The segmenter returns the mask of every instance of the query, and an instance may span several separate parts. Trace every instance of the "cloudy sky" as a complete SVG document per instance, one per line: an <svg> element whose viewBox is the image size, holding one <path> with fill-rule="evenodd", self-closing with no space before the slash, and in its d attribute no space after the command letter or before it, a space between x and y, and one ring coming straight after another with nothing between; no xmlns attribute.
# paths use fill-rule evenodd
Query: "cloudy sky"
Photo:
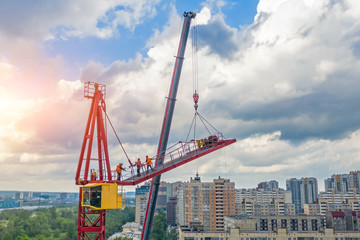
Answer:
<svg viewBox="0 0 360 240"><path fill-rule="evenodd" d="M1 166L0 190L61 191L78 191L74 179L90 103L83 95L83 84L87 81L95 81L107 85L106 101L108 114L131 159L155 154L170 80L182 25L184 11L196 11L197 41L199 112L227 138L236 138L238 143L162 175L162 180L171 182L179 180L187 181L198 171L203 181L211 181L219 176L229 178L240 188L254 187L261 181L278 180L281 187L285 187L285 180L294 177L317 177L321 191L324 179L336 173L347 173L352 170L360 170L360 2L351 0L240 0L209 0L205 1L155 0L70 1L21 0L0 2L0 161ZM192 98L193 88L193 62L190 36L185 57L169 144L185 139L194 114ZM113 134L108 135L111 166L115 167L118 161L127 161ZM200 138L202 129L198 124Z"/></svg>

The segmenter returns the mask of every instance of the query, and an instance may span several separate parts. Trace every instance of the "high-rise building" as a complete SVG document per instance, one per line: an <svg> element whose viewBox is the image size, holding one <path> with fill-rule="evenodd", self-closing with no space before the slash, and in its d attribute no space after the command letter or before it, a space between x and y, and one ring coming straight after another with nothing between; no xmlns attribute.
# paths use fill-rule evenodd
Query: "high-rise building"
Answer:
<svg viewBox="0 0 360 240"><path fill-rule="evenodd" d="M175 226L176 224L176 211L177 197L171 197L168 199L167 206L167 224L171 226Z"/></svg>
<svg viewBox="0 0 360 240"><path fill-rule="evenodd" d="M352 189L356 189L360 194L360 171L352 171L348 174L333 174L331 177L324 180L325 186L325 190L326 192L332 189L336 192L347 192L351 190Z"/></svg>
<svg viewBox="0 0 360 240"><path fill-rule="evenodd" d="M150 189L150 182L146 182L145 184L140 187L137 187L135 191L135 222L138 223L143 224L144 219L147 207L148 198ZM159 208L165 209L167 208L168 198L168 196L171 196L172 188L172 184L170 184L165 182L161 182L159 188L159 190L156 203L156 209L161 209Z"/></svg>
<svg viewBox="0 0 360 240"><path fill-rule="evenodd" d="M180 225L190 225L191 222L198 222L203 226L205 230L216 231L224 231L224 216L229 215L235 215L235 184L228 179L219 178L214 180L213 182L202 182L198 174L197 173L195 178L186 183L183 183L181 188L178 191L177 216L177 220Z"/></svg>
<svg viewBox="0 0 360 240"><path fill-rule="evenodd" d="M148 192L147 194L136 196L135 205L135 222L141 224L141 226L144 222L145 215L146 213L148 197Z"/></svg>
<svg viewBox="0 0 360 240"><path fill-rule="evenodd" d="M158 193L156 203L156 209L163 208L165 209L167 206L167 183L163 181L159 183L160 184Z"/></svg>
<svg viewBox="0 0 360 240"><path fill-rule="evenodd" d="M258 185L257 189L261 189L269 191L270 190L278 189L279 187L277 186L279 186L277 181L276 180L272 180L268 182L267 181L263 182L260 182Z"/></svg>
<svg viewBox="0 0 360 240"><path fill-rule="evenodd" d="M317 202L318 186L316 178L310 177L308 178L302 178L300 179L292 178L286 181L286 189L291 192L292 198L292 202L295 206L295 210L297 214L299 213L303 213L304 209L304 204L310 204L315 203Z"/></svg>
<svg viewBox="0 0 360 240"><path fill-rule="evenodd" d="M291 198L291 192L276 188L272 190L266 190L259 188L261 189L236 189L235 197L236 209L236 215L254 215L258 216L263 215L292 215L293 211L293 206Z"/></svg>
<svg viewBox="0 0 360 240"><path fill-rule="evenodd" d="M143 224L145 216L147 206L148 196L150 189L150 185L147 183L135 189L135 222L141 224Z"/></svg>
<svg viewBox="0 0 360 240"><path fill-rule="evenodd" d="M177 191L181 186L183 182L179 181L172 183L167 183L167 198L169 202L169 198L176 197L177 197Z"/></svg>

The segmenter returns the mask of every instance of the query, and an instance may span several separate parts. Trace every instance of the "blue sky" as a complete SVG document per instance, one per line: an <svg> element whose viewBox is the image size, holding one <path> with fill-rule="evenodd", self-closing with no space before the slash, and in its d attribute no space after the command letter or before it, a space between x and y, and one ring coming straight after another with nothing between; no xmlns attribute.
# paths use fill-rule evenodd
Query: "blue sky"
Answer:
<svg viewBox="0 0 360 240"><path fill-rule="evenodd" d="M219 176L229 177L240 188L254 187L260 182L276 179L283 188L288 178L317 177L321 191L324 179L334 174L357 170L360 162L360 114L359 110L360 42L360 1L347 0L339 2L327 0L252 0L236 1L216 0L194 1L141 0L127 1L68 0L56 1L39 0L35 1L0 1L0 111L5 113L0 120L0 163L4 172L0 177L0 190L20 190L51 191L55 185L58 191L77 191L74 178L90 102L83 98L83 86L85 81L97 81L107 86L107 111L131 159L147 155L155 155L165 102L182 24L184 11L197 11L198 35L199 112L228 138L237 138L237 143L223 150L162 175L164 181L187 181L198 171L203 181L211 181ZM169 145L185 139L194 112L192 98L192 64L190 39L187 47L172 126ZM109 148L112 167L119 161L126 160L114 137L109 134ZM12 176L27 178L28 184L24 185L23 179Z"/></svg>
<svg viewBox="0 0 360 240"><path fill-rule="evenodd" d="M155 29L161 30L168 20L169 15L172 7L175 6L176 12L180 15L185 11L200 12L205 3L201 1L195 1L188 0L184 1L163 1L159 4L155 6L157 13L155 16L147 19L142 23L134 27L134 29L129 29L125 27L118 27L118 35L108 39L100 39L96 37L92 37L82 38L72 37L65 40L59 38L46 43L46 51L50 58L59 55L63 56L68 64L82 66L86 64L89 60L98 61L108 65L117 60L123 60L134 59L139 52L145 58L148 50L147 41L152 35ZM243 27L252 23L256 14L257 0L242 0L240 1L228 1L224 7L218 9L214 9L213 13L221 12L225 16L225 20L228 26L236 28ZM104 23L99 21L98 26L104 26ZM106 15L111 15L113 11L109 11Z"/></svg>

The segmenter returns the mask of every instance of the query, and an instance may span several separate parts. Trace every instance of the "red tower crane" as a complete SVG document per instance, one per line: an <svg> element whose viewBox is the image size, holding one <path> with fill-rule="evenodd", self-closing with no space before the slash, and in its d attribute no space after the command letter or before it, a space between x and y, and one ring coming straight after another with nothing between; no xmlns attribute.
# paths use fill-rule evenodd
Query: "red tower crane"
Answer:
<svg viewBox="0 0 360 240"><path fill-rule="evenodd" d="M120 179L116 177L117 174L115 170L111 170L107 140L107 132L106 123L109 122L114 131L114 129L106 113L105 95L106 91L106 86L101 84L90 82L85 82L84 97L92 99L76 173L75 179L76 185L81 185L79 193L78 236L78 240L86 240L90 239L105 240L106 209L124 208L124 206L122 186L131 185L136 185L149 179L153 178L153 183L148 208L154 209L156 202L157 191L156 186L160 179L161 174L210 153L236 142L236 139L227 140L220 134L212 135L203 140L193 140L182 142L180 141L167 149L167 144L175 102L176 94L180 76L182 63L191 19L197 15L191 12L184 12L185 19L181 36L179 49L175 64L174 71L162 128L157 155L152 157L155 161L155 165L152 171L146 171L142 168L139 174L134 174L133 167L135 166L127 156L129 163L129 171L121 175ZM147 219L144 224L142 239L148 239L150 231L152 218L154 211L148 210L147 215ZM92 144L96 132L97 144ZM97 148L97 152L93 153L93 148ZM118 187L120 185L120 194Z"/></svg>

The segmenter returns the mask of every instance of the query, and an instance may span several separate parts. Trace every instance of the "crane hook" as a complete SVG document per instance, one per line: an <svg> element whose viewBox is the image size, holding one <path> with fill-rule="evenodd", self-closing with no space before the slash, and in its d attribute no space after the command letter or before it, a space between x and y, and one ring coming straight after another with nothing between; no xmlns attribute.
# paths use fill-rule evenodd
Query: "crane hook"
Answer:
<svg viewBox="0 0 360 240"><path fill-rule="evenodd" d="M199 96L196 91L195 89L195 93L193 94L194 104L195 102L194 107L197 112L198 104Z"/></svg>

